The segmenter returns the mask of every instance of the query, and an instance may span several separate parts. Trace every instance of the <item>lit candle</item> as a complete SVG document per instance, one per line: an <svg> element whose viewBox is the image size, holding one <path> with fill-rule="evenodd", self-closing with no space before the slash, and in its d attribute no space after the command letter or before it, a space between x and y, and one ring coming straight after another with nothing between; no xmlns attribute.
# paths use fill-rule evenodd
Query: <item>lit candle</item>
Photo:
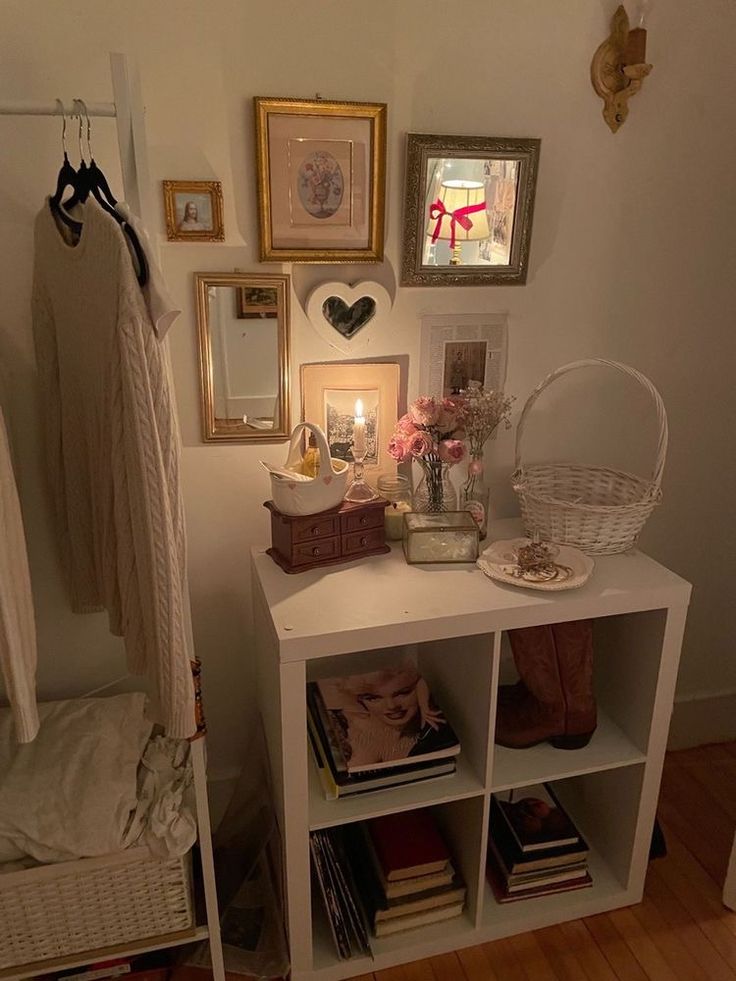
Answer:
<svg viewBox="0 0 736 981"><path fill-rule="evenodd" d="M365 425L366 421L363 415L363 405L362 400L358 399L355 404L355 412L353 432L353 458L362 460L366 453L365 430Z"/></svg>

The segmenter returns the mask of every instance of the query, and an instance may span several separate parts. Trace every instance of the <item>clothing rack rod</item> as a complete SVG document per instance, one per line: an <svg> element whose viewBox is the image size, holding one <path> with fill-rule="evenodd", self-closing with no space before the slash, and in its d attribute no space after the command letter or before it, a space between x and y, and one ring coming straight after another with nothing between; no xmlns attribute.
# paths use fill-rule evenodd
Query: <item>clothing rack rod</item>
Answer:
<svg viewBox="0 0 736 981"><path fill-rule="evenodd" d="M27 101L13 101L11 102L0 102L0 115L57 116L62 114L57 102L39 103ZM89 117L113 117L117 115L115 103L85 103ZM76 115L78 109L72 104L64 104L64 113L68 116Z"/></svg>

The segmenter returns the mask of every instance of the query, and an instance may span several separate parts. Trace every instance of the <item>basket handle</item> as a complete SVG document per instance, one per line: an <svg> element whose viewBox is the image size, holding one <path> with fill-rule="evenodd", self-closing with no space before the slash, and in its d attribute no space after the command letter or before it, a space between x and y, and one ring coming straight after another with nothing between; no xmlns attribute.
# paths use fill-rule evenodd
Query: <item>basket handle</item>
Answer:
<svg viewBox="0 0 736 981"><path fill-rule="evenodd" d="M303 430L307 429L315 436L319 452L319 468L317 472L318 477L334 472L332 468L330 449L324 432L318 425L308 422L302 422L297 425L292 432L287 460L285 465L287 469L291 469L299 462L301 458L298 446Z"/></svg>
<svg viewBox="0 0 736 981"><path fill-rule="evenodd" d="M532 392L523 408L518 424L516 435L515 470L519 471L521 464L521 443L528 415L532 407L543 391L554 381L566 373L580 368L601 366L610 367L628 375L640 384L650 395L655 405L659 427L659 435L657 445L656 458L651 480L654 487L660 489L668 442L668 427L665 407L660 394L648 378L632 367L612 360L594 358L581 360L565 364L549 374Z"/></svg>

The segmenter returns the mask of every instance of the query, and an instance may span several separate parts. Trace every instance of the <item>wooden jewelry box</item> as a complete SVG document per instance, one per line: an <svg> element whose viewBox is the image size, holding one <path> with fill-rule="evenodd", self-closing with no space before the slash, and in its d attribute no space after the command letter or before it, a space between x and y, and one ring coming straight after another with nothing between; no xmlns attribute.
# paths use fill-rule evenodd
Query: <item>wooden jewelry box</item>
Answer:
<svg viewBox="0 0 736 981"><path fill-rule="evenodd" d="M286 573L295 573L322 566L350 561L367 556L390 552L390 547L385 543L384 512L388 502L382 499L365 503L351 503L344 501L337 507L313 515L303 516L292 516L281 513L271 500L263 504L271 513L272 546L266 551Z"/></svg>

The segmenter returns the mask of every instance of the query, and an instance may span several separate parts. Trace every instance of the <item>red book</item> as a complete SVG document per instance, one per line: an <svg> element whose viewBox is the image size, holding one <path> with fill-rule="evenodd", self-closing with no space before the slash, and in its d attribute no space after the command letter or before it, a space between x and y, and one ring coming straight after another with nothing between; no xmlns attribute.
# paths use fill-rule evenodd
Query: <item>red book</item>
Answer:
<svg viewBox="0 0 736 981"><path fill-rule="evenodd" d="M442 872L446 867L451 857L431 812L425 808L374 818L366 823L377 860L385 878L389 882Z"/></svg>

